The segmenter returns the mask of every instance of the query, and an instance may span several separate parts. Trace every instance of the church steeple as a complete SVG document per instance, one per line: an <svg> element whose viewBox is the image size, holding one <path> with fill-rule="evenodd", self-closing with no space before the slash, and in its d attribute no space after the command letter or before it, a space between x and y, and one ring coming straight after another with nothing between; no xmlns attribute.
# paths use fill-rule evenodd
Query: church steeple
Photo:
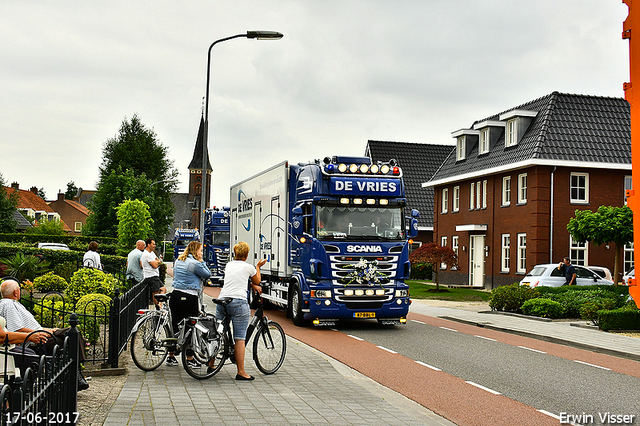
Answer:
<svg viewBox="0 0 640 426"><path fill-rule="evenodd" d="M202 154L203 150L204 128L205 124L203 115L201 119L193 155L192 159L188 167L190 170L195 169L202 169ZM207 159L207 171L212 171L212 168L208 157Z"/></svg>
<svg viewBox="0 0 640 426"><path fill-rule="evenodd" d="M200 223L200 215L209 204L211 183L211 174L212 168L207 155L207 171L206 175L207 181L207 193L204 202L202 200L202 155L204 139L205 123L203 115L202 115L195 145L193 157L189 165L189 192L188 199L191 203L192 208L191 223L191 228L197 228Z"/></svg>

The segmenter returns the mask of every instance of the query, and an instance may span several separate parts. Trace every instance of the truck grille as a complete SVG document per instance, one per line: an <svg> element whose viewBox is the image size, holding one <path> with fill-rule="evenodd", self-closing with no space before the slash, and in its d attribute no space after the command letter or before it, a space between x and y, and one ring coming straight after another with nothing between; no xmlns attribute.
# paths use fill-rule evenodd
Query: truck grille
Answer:
<svg viewBox="0 0 640 426"><path fill-rule="evenodd" d="M379 279L379 284L386 284L396 277L396 273L398 260L398 256L330 256L330 265L333 283L344 285L348 284L353 285L361 284L370 285L377 285L373 282L363 283L358 283L353 280L354 274L357 274L356 265L362 260L369 262L376 262L377 276Z"/></svg>

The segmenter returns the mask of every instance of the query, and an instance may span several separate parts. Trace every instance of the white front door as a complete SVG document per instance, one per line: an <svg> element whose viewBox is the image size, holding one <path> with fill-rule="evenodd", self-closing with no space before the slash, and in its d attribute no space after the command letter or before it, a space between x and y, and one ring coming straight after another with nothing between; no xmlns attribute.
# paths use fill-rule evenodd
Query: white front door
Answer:
<svg viewBox="0 0 640 426"><path fill-rule="evenodd" d="M486 235L472 235L470 238L470 260L469 283L471 286L475 286L484 287L485 258L484 251Z"/></svg>

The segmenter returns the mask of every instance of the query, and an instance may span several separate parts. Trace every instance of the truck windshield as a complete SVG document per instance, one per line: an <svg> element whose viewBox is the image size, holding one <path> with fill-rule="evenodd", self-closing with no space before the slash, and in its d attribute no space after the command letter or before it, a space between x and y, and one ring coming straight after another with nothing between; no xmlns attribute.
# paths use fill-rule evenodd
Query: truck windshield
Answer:
<svg viewBox="0 0 640 426"><path fill-rule="evenodd" d="M230 232L228 231L215 231L217 232L213 232L213 240L212 244L215 245L227 245L227 247L230 243Z"/></svg>
<svg viewBox="0 0 640 426"><path fill-rule="evenodd" d="M321 240L334 240L338 239L364 241L369 240L405 240L402 207L391 207L387 208L375 207L316 206L316 237Z"/></svg>

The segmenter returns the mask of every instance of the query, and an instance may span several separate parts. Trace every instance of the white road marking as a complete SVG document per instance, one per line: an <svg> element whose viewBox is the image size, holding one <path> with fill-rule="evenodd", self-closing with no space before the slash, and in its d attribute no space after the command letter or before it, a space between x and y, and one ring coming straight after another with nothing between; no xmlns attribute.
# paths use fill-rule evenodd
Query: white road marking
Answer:
<svg viewBox="0 0 640 426"><path fill-rule="evenodd" d="M410 321L421 324L425 325L426 323L421 321L415 320L410 320Z"/></svg>
<svg viewBox="0 0 640 426"><path fill-rule="evenodd" d="M351 335L349 335L347 336L357 340L362 341L364 341L364 339Z"/></svg>
<svg viewBox="0 0 640 426"><path fill-rule="evenodd" d="M397 352L390 349L386 348L382 346L376 346L379 348L390 353L397 354Z"/></svg>
<svg viewBox="0 0 640 426"><path fill-rule="evenodd" d="M473 382L469 381L466 381L466 383L467 383L478 388L486 391L496 395L501 395L501 393Z"/></svg>
<svg viewBox="0 0 640 426"><path fill-rule="evenodd" d="M418 364L436 371L442 371L442 370L438 368L425 363L420 361L414 361Z"/></svg>
<svg viewBox="0 0 640 426"><path fill-rule="evenodd" d="M445 327L439 327L439 328L450 331L457 332L459 331L457 330Z"/></svg>
<svg viewBox="0 0 640 426"><path fill-rule="evenodd" d="M539 353L546 354L546 352L523 346L517 346L520 348L525 349L530 351Z"/></svg>
<svg viewBox="0 0 640 426"><path fill-rule="evenodd" d="M593 367L598 368L605 370L611 371L611 369L609 368L604 367L597 365L592 364L585 362L577 360L575 360L573 361L584 365L585 365Z"/></svg>
<svg viewBox="0 0 640 426"><path fill-rule="evenodd" d="M498 341L495 339L483 336L478 335L474 335L474 337L476 337L491 341Z"/></svg>

